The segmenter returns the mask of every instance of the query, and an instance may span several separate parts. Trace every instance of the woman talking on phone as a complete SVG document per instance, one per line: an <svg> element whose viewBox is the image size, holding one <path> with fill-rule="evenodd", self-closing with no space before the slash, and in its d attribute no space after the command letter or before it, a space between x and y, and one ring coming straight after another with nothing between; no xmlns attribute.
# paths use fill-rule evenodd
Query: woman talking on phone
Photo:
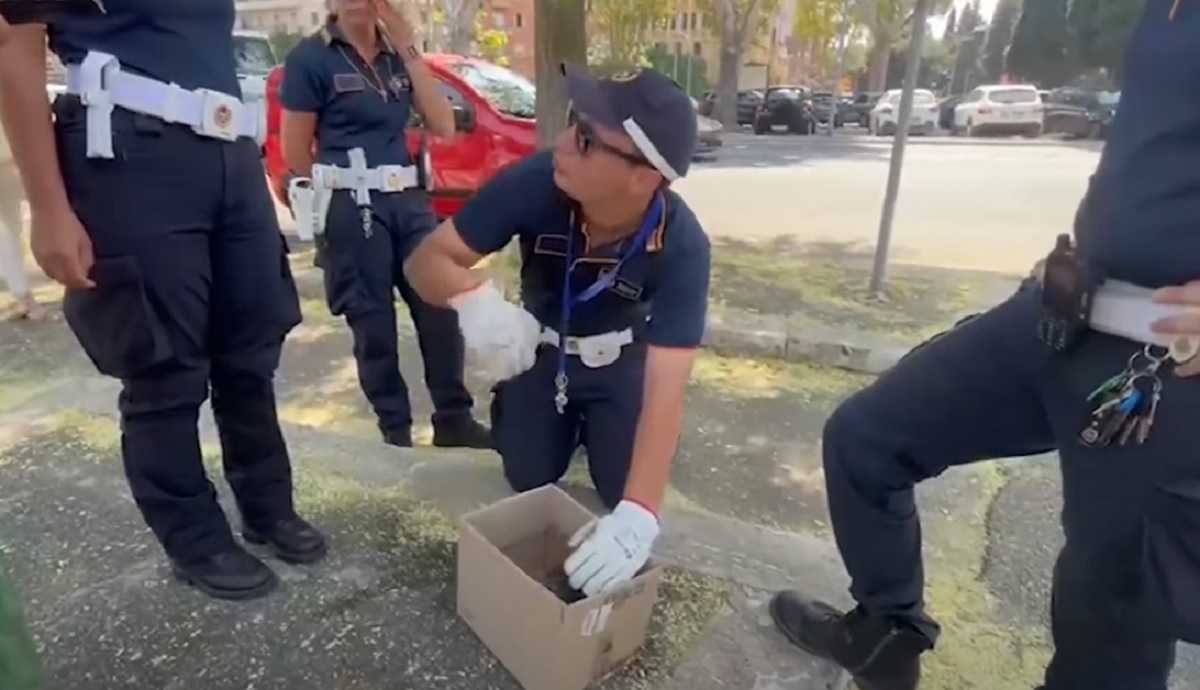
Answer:
<svg viewBox="0 0 1200 690"><path fill-rule="evenodd" d="M426 305L403 278L402 263L415 244L437 224L428 195L418 187L418 175L406 143L405 132L413 107L423 116L427 130L434 136L453 136L455 129L452 109L416 46L413 27L387 0L331 0L329 22L316 34L302 41L287 58L281 96L285 159L293 175L311 180L316 209L314 222L329 308L333 314L343 316L352 330L360 385L375 411L385 443L411 447L411 411L407 388L399 368L394 296L397 289L409 308L415 325L433 404L434 446L491 448L491 433L472 417L473 400L463 384L464 348L455 311Z"/></svg>

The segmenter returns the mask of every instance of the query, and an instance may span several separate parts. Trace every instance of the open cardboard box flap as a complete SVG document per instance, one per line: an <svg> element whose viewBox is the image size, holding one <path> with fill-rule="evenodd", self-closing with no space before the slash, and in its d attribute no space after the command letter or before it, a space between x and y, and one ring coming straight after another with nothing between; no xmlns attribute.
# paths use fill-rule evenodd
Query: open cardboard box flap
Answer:
<svg viewBox="0 0 1200 690"><path fill-rule="evenodd" d="M562 564L568 554L567 540L596 516L556 486L548 486L504 500L464 517L458 550L458 607L460 615L527 690L580 690L626 662L642 645L661 575L660 567L653 563L629 583L606 595L586 598L568 605L547 587L547 582L563 577Z"/></svg>

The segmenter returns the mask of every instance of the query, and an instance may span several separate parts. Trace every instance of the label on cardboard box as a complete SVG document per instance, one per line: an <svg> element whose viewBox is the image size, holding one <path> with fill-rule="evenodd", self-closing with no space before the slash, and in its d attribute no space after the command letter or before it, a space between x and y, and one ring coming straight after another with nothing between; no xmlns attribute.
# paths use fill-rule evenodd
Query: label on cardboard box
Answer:
<svg viewBox="0 0 1200 690"><path fill-rule="evenodd" d="M588 637L603 633L607 627L608 621L614 606L611 602L591 611L590 611L584 620L581 631L581 636Z"/></svg>

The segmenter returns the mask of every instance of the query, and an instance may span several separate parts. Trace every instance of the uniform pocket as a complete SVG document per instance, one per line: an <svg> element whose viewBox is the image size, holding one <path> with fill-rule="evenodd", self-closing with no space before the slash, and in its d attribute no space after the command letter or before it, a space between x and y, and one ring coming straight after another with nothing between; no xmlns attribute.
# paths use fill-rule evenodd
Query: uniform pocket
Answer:
<svg viewBox="0 0 1200 690"><path fill-rule="evenodd" d="M1143 548L1143 572L1146 578L1146 590L1151 598L1151 606L1174 625L1172 633L1191 643L1200 643L1200 479L1191 479L1160 486L1152 495L1145 519L1145 532Z"/></svg>
<svg viewBox="0 0 1200 690"><path fill-rule="evenodd" d="M170 359L173 354L166 328L150 304L140 268L134 257L97 258L91 274L97 286L89 290L72 289L67 291L64 302L66 320L87 354L101 373L121 379L132 378Z"/></svg>
<svg viewBox="0 0 1200 690"><path fill-rule="evenodd" d="M290 267L289 252L286 239L281 238L282 245L280 258L281 290L281 326L285 334L300 323L303 318L300 308L298 289Z"/></svg>

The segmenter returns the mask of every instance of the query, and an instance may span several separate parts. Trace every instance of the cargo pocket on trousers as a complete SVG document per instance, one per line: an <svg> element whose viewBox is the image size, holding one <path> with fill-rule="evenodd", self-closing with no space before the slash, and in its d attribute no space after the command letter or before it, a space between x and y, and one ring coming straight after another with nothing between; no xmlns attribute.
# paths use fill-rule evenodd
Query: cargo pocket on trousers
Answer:
<svg viewBox="0 0 1200 690"><path fill-rule="evenodd" d="M1150 604L1157 614L1166 617L1172 625L1171 632L1183 640L1193 643L1200 643L1200 478L1191 480L1179 481L1158 487L1150 500L1145 520L1145 532L1143 550L1143 569L1147 591L1151 598Z"/></svg>
<svg viewBox="0 0 1200 690"><path fill-rule="evenodd" d="M327 303L331 313L336 316L354 317L372 310L372 302L364 284L357 264L353 256L328 252L324 259L324 278Z"/></svg>
<svg viewBox="0 0 1200 690"><path fill-rule="evenodd" d="M281 237L282 245L280 258L281 292L280 315L282 334L285 335L302 322L303 316L300 307L298 289L290 267L289 250L286 240Z"/></svg>
<svg viewBox="0 0 1200 690"><path fill-rule="evenodd" d="M121 379L132 378L170 359L173 353L165 326L158 317L149 301L140 267L133 257L97 258L92 271L95 288L86 290L69 289L64 299L64 311L67 322L91 360L101 373Z"/></svg>

